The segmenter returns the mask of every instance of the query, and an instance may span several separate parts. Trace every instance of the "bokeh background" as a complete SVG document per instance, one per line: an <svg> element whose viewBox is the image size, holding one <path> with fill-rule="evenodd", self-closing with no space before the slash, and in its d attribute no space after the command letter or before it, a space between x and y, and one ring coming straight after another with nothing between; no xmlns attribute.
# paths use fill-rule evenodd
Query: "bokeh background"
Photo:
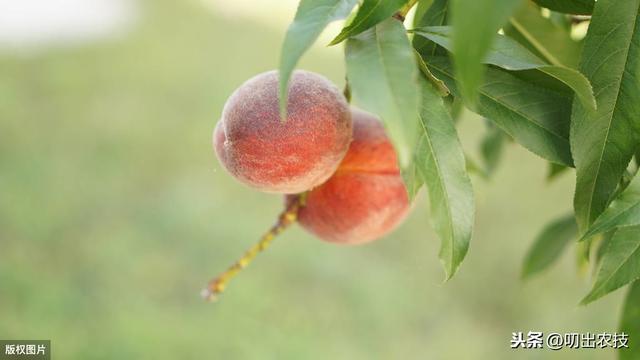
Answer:
<svg viewBox="0 0 640 360"><path fill-rule="evenodd" d="M503 162L490 182L474 175L478 220L470 251L457 276L447 284L437 257L439 241L429 226L426 194L421 194L408 221L385 239L362 247L340 247L321 242L296 227L286 233L230 286L218 304L205 304L197 294L209 278L226 268L269 227L282 207L281 197L258 193L235 182L219 165L211 149L210 136L227 96L248 77L277 67L281 40L295 11L296 1L201 0L0 0L0 339L52 339L54 359L614 359L612 350L510 350L512 331L614 332L619 315L620 292L586 307L576 305L589 288L588 271L578 272L574 247L549 271L527 282L520 281L521 259L544 223L568 212L571 206L573 174L568 172L552 183L547 183L545 162L513 144L508 145ZM345 71L340 47L324 47L338 28L336 24L305 57L299 67L325 74L341 87ZM459 126L466 151L475 156L484 127L480 118L466 113Z"/></svg>

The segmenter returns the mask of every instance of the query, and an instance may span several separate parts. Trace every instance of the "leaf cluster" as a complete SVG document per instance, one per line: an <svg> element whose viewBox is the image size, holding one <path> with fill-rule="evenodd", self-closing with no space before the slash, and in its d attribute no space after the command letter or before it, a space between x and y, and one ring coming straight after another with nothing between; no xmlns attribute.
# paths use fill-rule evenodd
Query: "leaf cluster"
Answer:
<svg viewBox="0 0 640 360"><path fill-rule="evenodd" d="M505 145L512 141L549 162L549 179L568 171L575 172L576 186L572 213L552 221L536 239L524 262L523 277L529 277L549 267L573 241L596 270L594 286L581 303L589 303L625 285L633 284L640 276L640 175L636 176L640 150L640 0L389 0L301 0L296 16L286 35L281 58L281 103L285 104L288 79L298 60L331 21L348 18L344 28L329 45L344 44L349 91L356 105L380 117L397 151L408 193L412 198L425 185L431 205L431 221L442 242L440 256L448 280L455 274L468 251L474 224L474 198L470 176L475 171L487 179L497 167ZM483 164L478 165L464 154L456 129L456 120L463 107L487 119L486 133L478 151ZM630 319L636 317L640 294L637 284L629 293L622 328L638 328ZM404 20L412 7L414 16L412 22ZM579 33L585 22L589 25L586 33Z"/></svg>

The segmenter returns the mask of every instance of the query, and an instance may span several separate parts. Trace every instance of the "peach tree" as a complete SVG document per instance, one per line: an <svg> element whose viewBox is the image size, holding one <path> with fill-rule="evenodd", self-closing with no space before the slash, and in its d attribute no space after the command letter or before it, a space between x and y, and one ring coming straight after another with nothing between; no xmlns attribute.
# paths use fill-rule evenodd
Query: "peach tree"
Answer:
<svg viewBox="0 0 640 360"><path fill-rule="evenodd" d="M542 230L524 261L523 277L531 276L543 270L555 261L570 242L576 241L583 257L597 269L592 290L582 299L581 304L590 303L622 287L628 288L620 326L621 331L631 334L632 348L619 353L621 359L639 358L640 348L633 347L633 336L640 336L640 259L640 176L636 176L640 158L640 0L361 0L301 0L295 17L287 32L281 55L279 87L280 109L284 115L290 77L299 59L331 21L347 19L346 25L329 45L344 45L347 85L344 91L359 107L380 117L396 151L405 186L411 199L423 185L428 189L433 227L441 240L440 257L448 279L454 275L467 253L474 223L474 197L468 172L474 170L489 175L496 165L504 142L511 140L549 162L550 176L566 171L575 171L576 187L572 213L553 221ZM469 167L458 138L455 121L463 106L487 119L487 132L481 146L482 166ZM405 19L410 12L414 15L412 23Z"/></svg>

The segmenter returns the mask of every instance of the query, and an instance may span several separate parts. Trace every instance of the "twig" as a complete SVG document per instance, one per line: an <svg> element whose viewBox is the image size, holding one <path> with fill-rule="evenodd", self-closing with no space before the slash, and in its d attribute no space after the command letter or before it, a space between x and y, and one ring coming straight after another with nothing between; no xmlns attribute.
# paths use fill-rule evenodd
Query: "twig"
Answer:
<svg viewBox="0 0 640 360"><path fill-rule="evenodd" d="M225 271L217 277L211 280L206 288L202 290L201 294L204 299L211 302L215 301L225 289L230 280L236 276L240 271L249 265L258 254L268 248L275 238L277 236L297 221L298 213L299 209L304 206L306 199L306 192L298 195L293 199L289 203L285 209L279 216L277 221L261 238L258 242L246 251L244 255Z"/></svg>
<svg viewBox="0 0 640 360"><path fill-rule="evenodd" d="M406 16L412 7L416 4L418 0L411 0L406 4L397 12L392 17L402 22L405 20Z"/></svg>

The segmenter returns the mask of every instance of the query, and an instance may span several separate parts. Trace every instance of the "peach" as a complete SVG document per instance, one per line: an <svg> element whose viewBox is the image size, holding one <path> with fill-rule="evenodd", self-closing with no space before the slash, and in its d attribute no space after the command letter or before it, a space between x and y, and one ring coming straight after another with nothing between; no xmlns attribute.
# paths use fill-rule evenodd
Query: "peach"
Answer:
<svg viewBox="0 0 640 360"><path fill-rule="evenodd" d="M371 114L353 108L352 114L353 128L353 140L346 155L334 175L326 182L308 193L305 205L298 210L298 221L306 229L325 241L342 244L361 244L380 238L394 229L408 214L410 207L408 197L400 174L395 151L380 122ZM289 195L286 201L291 202L296 197Z"/></svg>
<svg viewBox="0 0 640 360"><path fill-rule="evenodd" d="M278 99L278 71L270 71L258 75L245 82L230 96L224 107L222 117L214 131L214 147L219 160L230 173L240 181L261 191L291 194L309 190L325 182L335 171L348 149L352 136L352 124L349 106L339 89L323 76L308 71L294 71L290 81L286 121L281 121Z"/></svg>

